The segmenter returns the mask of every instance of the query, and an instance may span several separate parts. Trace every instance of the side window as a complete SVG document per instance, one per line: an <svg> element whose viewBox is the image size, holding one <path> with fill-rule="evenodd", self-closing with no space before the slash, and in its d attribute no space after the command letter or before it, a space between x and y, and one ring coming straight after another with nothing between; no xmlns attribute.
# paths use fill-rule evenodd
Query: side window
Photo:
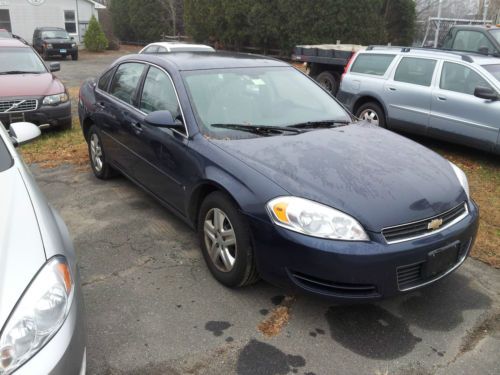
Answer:
<svg viewBox="0 0 500 375"><path fill-rule="evenodd" d="M144 52L145 53L149 54L156 53L158 50L158 46L151 46L147 48L146 48Z"/></svg>
<svg viewBox="0 0 500 375"><path fill-rule="evenodd" d="M112 79L114 69L110 69L110 70L104 73L100 78L98 83L98 87L100 90L107 91L111 77Z"/></svg>
<svg viewBox="0 0 500 375"><path fill-rule="evenodd" d="M399 64L396 70L394 77L394 81L404 82L414 84L425 86L430 86L432 78L436 63L436 60L418 58L404 57Z"/></svg>
<svg viewBox="0 0 500 375"><path fill-rule="evenodd" d="M144 69L144 65L139 63L124 63L118 67L111 83L109 91L112 95L118 98L129 104L133 104L132 100L136 89Z"/></svg>
<svg viewBox="0 0 500 375"><path fill-rule="evenodd" d="M144 83L140 104L140 109L145 112L148 113L160 110L166 110L170 111L173 117L177 118L181 116L180 109L175 90L170 79L164 71L154 67L150 67Z"/></svg>
<svg viewBox="0 0 500 375"><path fill-rule="evenodd" d="M492 88L480 75L464 65L448 62L444 62L441 75L440 86L441 89L472 95L477 87Z"/></svg>
<svg viewBox="0 0 500 375"><path fill-rule="evenodd" d="M453 44L453 49L457 50L474 52L478 52L485 49L489 52L493 52L496 50L492 44L483 33L475 31L470 31L462 30L458 31Z"/></svg>
<svg viewBox="0 0 500 375"><path fill-rule="evenodd" d="M384 75L395 56L396 55L380 54L359 54L352 66L350 72L368 74L380 76Z"/></svg>

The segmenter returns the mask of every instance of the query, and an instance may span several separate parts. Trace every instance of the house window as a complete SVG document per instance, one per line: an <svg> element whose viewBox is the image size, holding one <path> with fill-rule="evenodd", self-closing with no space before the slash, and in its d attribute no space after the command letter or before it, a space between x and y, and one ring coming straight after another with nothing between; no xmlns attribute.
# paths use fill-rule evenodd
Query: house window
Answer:
<svg viewBox="0 0 500 375"><path fill-rule="evenodd" d="M68 33L77 33L76 26L76 24L75 11L71 10L65 10L64 12L65 24L65 28Z"/></svg>
<svg viewBox="0 0 500 375"><path fill-rule="evenodd" d="M11 26L9 10L7 9L0 9L0 29L5 29L10 32L12 31Z"/></svg>

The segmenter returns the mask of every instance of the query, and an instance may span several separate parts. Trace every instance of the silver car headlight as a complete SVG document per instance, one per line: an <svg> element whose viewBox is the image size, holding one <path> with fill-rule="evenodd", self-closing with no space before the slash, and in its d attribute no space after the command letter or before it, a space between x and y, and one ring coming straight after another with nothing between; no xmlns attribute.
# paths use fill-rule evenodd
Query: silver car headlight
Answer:
<svg viewBox="0 0 500 375"><path fill-rule="evenodd" d="M458 166L451 162L450 163L450 164L456 175L467 196L468 201L470 198L470 194L468 181L466 176L464 172Z"/></svg>
<svg viewBox="0 0 500 375"><path fill-rule="evenodd" d="M331 239L355 241L369 241L368 236L359 222L350 216L342 212L335 209L313 201L297 197L278 197L268 202L266 206L269 215L274 223L278 225L297 232L316 237Z"/></svg>
<svg viewBox="0 0 500 375"><path fill-rule="evenodd" d="M70 310L74 291L74 283L69 266L65 258L57 255L46 263L34 278L18 302L1 332L0 337L0 375L8 375L31 358L55 335L64 322Z"/></svg>
<svg viewBox="0 0 500 375"><path fill-rule="evenodd" d="M43 105L54 105L67 102L69 99L68 95L64 92L59 94L47 96L43 99Z"/></svg>

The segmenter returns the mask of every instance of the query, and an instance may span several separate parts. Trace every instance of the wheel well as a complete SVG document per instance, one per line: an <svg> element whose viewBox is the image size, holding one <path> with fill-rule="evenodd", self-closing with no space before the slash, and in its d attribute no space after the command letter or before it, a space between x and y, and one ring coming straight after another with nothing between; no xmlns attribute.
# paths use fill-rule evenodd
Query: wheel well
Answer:
<svg viewBox="0 0 500 375"><path fill-rule="evenodd" d="M198 219L197 221L199 211L202 203L208 195L216 191L219 191L224 193L232 200L236 207L240 210L241 208L233 197L227 190L213 182L206 182L196 188L192 195L190 202L189 201L188 214L189 219L193 224L194 228L197 229Z"/></svg>
<svg viewBox="0 0 500 375"><path fill-rule="evenodd" d="M367 103L372 102L373 102L379 105L382 110L383 112L384 110L384 115L386 115L384 106L382 104L379 100L373 97L369 96L365 96L358 99L353 107L353 114L356 115L356 113L361 106Z"/></svg>
<svg viewBox="0 0 500 375"><path fill-rule="evenodd" d="M84 136L85 140L89 141L88 140L88 133L90 129L93 124L92 120L89 118L85 118L82 125L82 129Z"/></svg>

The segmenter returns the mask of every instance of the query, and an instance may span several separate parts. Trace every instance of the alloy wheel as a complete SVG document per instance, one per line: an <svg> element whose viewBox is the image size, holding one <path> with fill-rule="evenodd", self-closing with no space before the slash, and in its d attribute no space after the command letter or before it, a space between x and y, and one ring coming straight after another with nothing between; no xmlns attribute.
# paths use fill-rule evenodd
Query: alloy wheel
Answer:
<svg viewBox="0 0 500 375"><path fill-rule="evenodd" d="M379 117L377 113L373 110L369 108L367 108L360 113L359 118L362 120L368 121L374 125L379 126Z"/></svg>
<svg viewBox="0 0 500 375"><path fill-rule="evenodd" d="M93 166L97 172L101 171L103 167L103 156L99 138L97 134L93 133L91 136L90 141L90 150L91 158Z"/></svg>
<svg viewBox="0 0 500 375"><path fill-rule="evenodd" d="M214 265L222 272L230 272L233 268L235 264L237 253L236 235L233 227L227 215L221 210L217 208L212 208L206 214L204 222L204 239L207 251Z"/></svg>

